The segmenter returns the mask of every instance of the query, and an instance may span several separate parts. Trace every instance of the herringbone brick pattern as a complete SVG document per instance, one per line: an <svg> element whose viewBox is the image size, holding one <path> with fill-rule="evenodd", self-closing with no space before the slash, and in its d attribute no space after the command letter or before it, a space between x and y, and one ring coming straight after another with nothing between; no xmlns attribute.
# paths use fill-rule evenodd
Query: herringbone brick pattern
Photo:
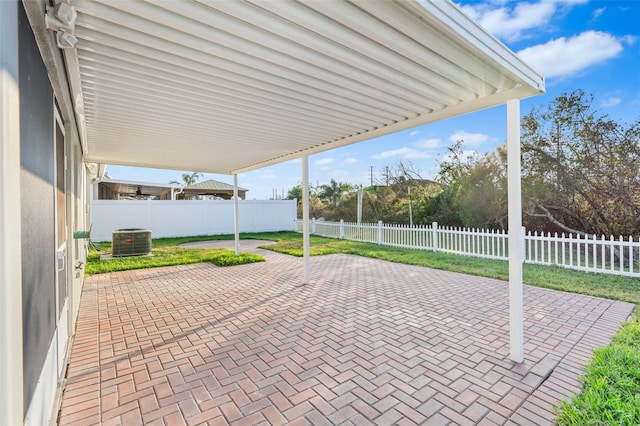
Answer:
<svg viewBox="0 0 640 426"><path fill-rule="evenodd" d="M517 365L508 360L508 294L505 282L345 255L334 255L312 258L312 284L301 285L302 259L261 251L269 260L264 263L225 268L202 264L99 275L86 280L59 424L87 425L312 424L437 424L549 424L554 420L553 406L579 389L577 374L590 357L592 348L606 344L634 307L629 304L525 286L525 364Z"/></svg>

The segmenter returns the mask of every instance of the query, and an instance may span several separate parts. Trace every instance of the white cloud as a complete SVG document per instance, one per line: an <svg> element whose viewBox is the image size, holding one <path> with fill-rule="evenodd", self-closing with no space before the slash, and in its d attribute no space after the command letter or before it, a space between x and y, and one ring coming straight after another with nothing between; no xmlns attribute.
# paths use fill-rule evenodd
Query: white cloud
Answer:
<svg viewBox="0 0 640 426"><path fill-rule="evenodd" d="M623 40L627 43L634 42L634 38L620 40L610 34L596 31L587 31L570 38L562 37L540 45L529 47L518 52L518 56L547 78L568 76L579 72L589 67L606 61L619 55L623 49Z"/></svg>
<svg viewBox="0 0 640 426"><path fill-rule="evenodd" d="M410 131L410 136L412 137L417 135L418 133L419 135L419 131L412 131L411 133Z"/></svg>
<svg viewBox="0 0 640 426"><path fill-rule="evenodd" d="M589 0L557 0L556 2L561 5L572 5L585 4L589 2Z"/></svg>
<svg viewBox="0 0 640 426"><path fill-rule="evenodd" d="M394 157L401 157L407 159L424 159L432 157L429 153L423 152L412 148L404 147L398 149L386 151L380 153L371 157L374 159L384 159Z"/></svg>
<svg viewBox="0 0 640 426"><path fill-rule="evenodd" d="M258 169L256 172L260 179L275 179L277 176L276 172L272 169L266 168L268 169Z"/></svg>
<svg viewBox="0 0 640 426"><path fill-rule="evenodd" d="M481 4L472 6L468 5L464 6L463 10L476 20L486 29L494 35L509 40L516 40L522 38L522 31L528 29L541 26L548 22L556 9L556 3L552 1L543 1L536 3L518 3L512 8L506 7L493 8L493 5Z"/></svg>
<svg viewBox="0 0 640 426"><path fill-rule="evenodd" d="M415 146L420 148L433 149L442 146L442 141L438 138L426 138L418 141L413 144Z"/></svg>
<svg viewBox="0 0 640 426"><path fill-rule="evenodd" d="M485 134L479 133L469 133L462 130L458 130L451 135L448 139L450 142L454 143L460 140L463 140L465 146L478 146L489 140L489 136Z"/></svg>
<svg viewBox="0 0 640 426"><path fill-rule="evenodd" d="M607 108L615 106L621 103L621 99L618 97L613 96L608 98L601 100L600 102L600 106L604 108Z"/></svg>
<svg viewBox="0 0 640 426"><path fill-rule="evenodd" d="M494 1L462 6L463 10L495 36L511 41L518 40L526 36L522 33L528 30L543 27L549 23L558 9L567 9L579 4L586 4L589 0L543 0L535 2L520 2L508 4L503 1Z"/></svg>
<svg viewBox="0 0 640 426"><path fill-rule="evenodd" d="M354 158L346 158L343 162L343 163L348 165L353 164L359 163L359 160Z"/></svg>
<svg viewBox="0 0 640 426"><path fill-rule="evenodd" d="M596 21L604 12L606 9L606 7L602 7L597 9L592 12L592 21Z"/></svg>
<svg viewBox="0 0 640 426"><path fill-rule="evenodd" d="M328 157L324 157L326 158L319 159L315 161L315 165L319 166L328 165L335 162L335 158Z"/></svg>

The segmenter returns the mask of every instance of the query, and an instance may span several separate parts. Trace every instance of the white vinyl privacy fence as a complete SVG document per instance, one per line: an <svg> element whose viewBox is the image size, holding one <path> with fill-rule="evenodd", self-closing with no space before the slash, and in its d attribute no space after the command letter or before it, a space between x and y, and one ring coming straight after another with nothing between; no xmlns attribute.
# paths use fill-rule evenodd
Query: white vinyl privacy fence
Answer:
<svg viewBox="0 0 640 426"><path fill-rule="evenodd" d="M132 228L142 228L152 231L152 238L222 234L232 234L234 230L233 200L178 200L174 201L156 200L92 200L92 221L91 240L96 241L109 241L113 230ZM296 200L238 200L240 232L261 232L294 230L296 217Z"/></svg>
<svg viewBox="0 0 640 426"><path fill-rule="evenodd" d="M413 226L378 223L360 224L344 222L310 221L310 234L397 247L428 250L502 260L508 260L508 251L509 239L505 231L441 227L436 223L426 226ZM524 263L552 265L585 271L607 273L640 277L640 238L626 237L583 236L570 234L542 234L525 232L523 242L525 256ZM297 220L297 231L302 232L302 221Z"/></svg>

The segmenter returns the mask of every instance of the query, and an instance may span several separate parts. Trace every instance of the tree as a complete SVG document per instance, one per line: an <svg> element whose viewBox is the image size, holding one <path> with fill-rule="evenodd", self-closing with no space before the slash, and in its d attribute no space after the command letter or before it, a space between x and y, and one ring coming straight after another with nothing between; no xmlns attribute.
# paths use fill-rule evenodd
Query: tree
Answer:
<svg viewBox="0 0 640 426"><path fill-rule="evenodd" d="M302 187L301 185L297 185L288 190L288 191L286 199L291 200L296 199L299 204L302 200L303 193L302 192Z"/></svg>
<svg viewBox="0 0 640 426"><path fill-rule="evenodd" d="M640 233L640 118L630 125L619 124L594 109L593 96L579 90L558 97L544 110L534 109L522 119L523 189L525 214L532 220L543 220L552 228L566 232L615 235L631 235Z"/></svg>
<svg viewBox="0 0 640 426"><path fill-rule="evenodd" d="M195 184L200 177L202 177L202 173L196 172L190 172L192 173L188 173L182 174L182 179L185 185L188 186Z"/></svg>
<svg viewBox="0 0 640 426"><path fill-rule="evenodd" d="M465 224L460 214L460 206L459 199L461 187L465 181L468 182L468 177L473 167L474 156L464 152L462 148L464 141L460 140L447 149L448 153L444 160L440 162L437 179L441 186L439 191L432 191L429 197L426 197L423 205L419 213L422 218L423 223L437 222L444 226L464 226Z"/></svg>
<svg viewBox="0 0 640 426"><path fill-rule="evenodd" d="M334 219L331 214L332 212L327 211L327 208L326 204L322 203L316 194L313 188L309 187L309 214L311 218L319 218ZM287 196L286 198L290 200L297 199L297 207L298 217L302 218L302 197L303 195L302 186L299 184L288 190Z"/></svg>
<svg viewBox="0 0 640 426"><path fill-rule="evenodd" d="M329 220L333 220L336 218L332 216L332 212L327 211L327 205L320 200L314 193L310 193L309 200L309 217L318 219L323 218ZM298 218L302 218L303 214L302 207L302 201L298 200L297 211Z"/></svg>
<svg viewBox="0 0 640 426"><path fill-rule="evenodd" d="M302 189L302 185L299 184L289 189L287 195L286 199L292 200L297 198L298 204L302 203L303 192ZM313 187L309 186L309 193L310 197L315 195L315 191Z"/></svg>
<svg viewBox="0 0 640 426"><path fill-rule="evenodd" d="M524 223L528 229L549 232L558 231L582 234L640 235L640 119L629 125L623 125L596 111L593 106L593 96L579 90L558 97L545 109L534 108L522 119L522 136L523 174L522 178ZM448 159L440 164L439 180L443 185L443 191L427 201L423 214L443 224L470 226L506 228L507 210L506 146L502 146L492 153L474 157L465 155L460 141L449 149Z"/></svg>
<svg viewBox="0 0 640 426"><path fill-rule="evenodd" d="M394 168L392 169L387 168L387 179L390 185L401 185L406 183L415 182L419 182L424 180L421 175L419 170L411 161L403 162L402 160L398 160L396 163Z"/></svg>
<svg viewBox="0 0 640 426"><path fill-rule="evenodd" d="M182 174L182 182L179 182L175 180L169 182L169 184L184 184L185 186L189 186L195 184L200 177L204 174L197 172L190 172L192 173L188 173Z"/></svg>
<svg viewBox="0 0 640 426"><path fill-rule="evenodd" d="M470 161L468 173L459 178L457 193L457 206L459 210L459 215L465 227L476 228L507 229L507 166L506 162L507 156L506 144L504 144L491 153L479 156Z"/></svg>
<svg viewBox="0 0 640 426"><path fill-rule="evenodd" d="M354 186L348 183L338 182L333 179L332 178L329 185L324 184L319 186L318 196L323 200L329 200L335 209L342 194L350 191L354 189Z"/></svg>
<svg viewBox="0 0 640 426"><path fill-rule="evenodd" d="M185 186L189 186L195 184L200 177L204 174L197 172L192 172L190 173L186 173L182 174L182 182L175 181L170 181L169 184L184 184ZM202 197L200 196L195 196L195 199L199 199Z"/></svg>

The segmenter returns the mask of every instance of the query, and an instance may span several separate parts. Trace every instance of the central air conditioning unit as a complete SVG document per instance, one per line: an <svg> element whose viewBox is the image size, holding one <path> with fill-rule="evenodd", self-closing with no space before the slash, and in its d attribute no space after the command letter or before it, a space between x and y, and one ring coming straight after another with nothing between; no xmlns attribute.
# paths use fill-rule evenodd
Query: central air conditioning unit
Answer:
<svg viewBox="0 0 640 426"><path fill-rule="evenodd" d="M152 244L151 231L138 228L133 228L131 229L119 229L112 232L112 256L115 257L131 256L150 255L152 250Z"/></svg>

